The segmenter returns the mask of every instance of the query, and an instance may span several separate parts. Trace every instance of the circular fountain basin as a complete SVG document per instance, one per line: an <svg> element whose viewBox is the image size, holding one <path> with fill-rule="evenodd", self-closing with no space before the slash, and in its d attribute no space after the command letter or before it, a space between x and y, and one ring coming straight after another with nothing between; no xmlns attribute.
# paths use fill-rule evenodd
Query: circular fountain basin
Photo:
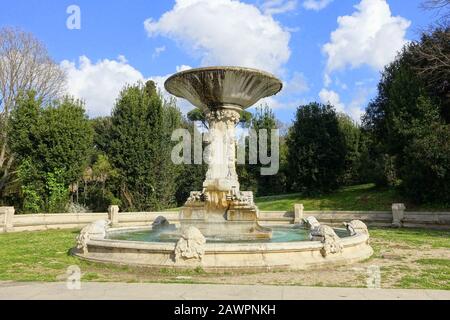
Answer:
<svg viewBox="0 0 450 320"><path fill-rule="evenodd" d="M372 255L373 251L368 242L369 236L365 234L357 234L349 237L345 229L334 229L341 239L342 251L338 253L324 256L321 252L324 244L319 241L309 241L309 230L295 227L280 227L274 226L272 239L255 241L230 241L224 242L217 239L208 239L204 245L204 253L201 259L176 260L174 252L176 245L176 241L161 240L159 232L150 228L137 227L131 228L111 228L104 239L90 239L87 244L88 249L86 253L74 253L79 257L92 261L160 268L192 269L199 267L207 271L243 270L248 271L281 270L301 270L326 266L352 263L366 259Z"/></svg>
<svg viewBox="0 0 450 320"><path fill-rule="evenodd" d="M250 68L234 67L207 67L187 70L176 74L167 79L165 83L165 87L168 92L178 97L186 99L192 104L200 109L204 109L227 106L235 106L242 109L245 109L253 105L258 101L263 98L274 95L281 91L283 86L280 80L270 73Z"/></svg>

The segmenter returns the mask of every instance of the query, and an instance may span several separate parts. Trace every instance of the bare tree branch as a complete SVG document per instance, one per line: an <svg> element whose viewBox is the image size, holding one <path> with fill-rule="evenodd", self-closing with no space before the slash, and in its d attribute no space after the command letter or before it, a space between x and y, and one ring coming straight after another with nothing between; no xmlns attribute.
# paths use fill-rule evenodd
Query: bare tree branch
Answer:
<svg viewBox="0 0 450 320"><path fill-rule="evenodd" d="M422 9L430 11L434 11L438 17L439 20L444 24L448 24L450 19L450 0L424 0L420 6Z"/></svg>
<svg viewBox="0 0 450 320"><path fill-rule="evenodd" d="M7 127L10 114L15 105L18 95L22 92L33 90L36 92L36 96L44 101L52 100L62 94L65 90L65 86L66 76L64 71L50 58L45 46L30 33L25 32L15 28L5 27L0 29L0 149L0 173L2 176L0 187L1 192L7 178L11 163L12 156L8 149L8 144Z"/></svg>
<svg viewBox="0 0 450 320"><path fill-rule="evenodd" d="M450 27L437 29L432 33L423 35L420 44L413 45L412 50L417 60L416 62L418 74L427 80L426 86L437 88L443 92L448 92L450 79Z"/></svg>
<svg viewBox="0 0 450 320"><path fill-rule="evenodd" d="M430 10L441 9L449 5L450 5L450 0L425 0L421 5L421 7L427 10Z"/></svg>

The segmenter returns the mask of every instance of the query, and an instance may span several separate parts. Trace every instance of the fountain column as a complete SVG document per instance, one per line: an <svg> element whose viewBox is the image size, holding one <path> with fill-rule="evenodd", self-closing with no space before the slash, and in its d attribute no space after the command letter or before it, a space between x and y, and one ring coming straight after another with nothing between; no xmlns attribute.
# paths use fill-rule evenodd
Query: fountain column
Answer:
<svg viewBox="0 0 450 320"><path fill-rule="evenodd" d="M210 67L183 71L172 76L164 83L167 91L178 97L186 99L205 113L209 128L207 159L208 169L202 191L192 191L180 213L180 223L182 227L192 226L198 228L204 236L224 240L250 240L270 238L272 234L270 229L258 225L258 209L254 203L252 191L241 191L236 170L236 145L235 128L238 123L242 111L257 103L260 99L276 94L282 89L282 83L273 75L254 69L235 67Z"/></svg>
<svg viewBox="0 0 450 320"><path fill-rule="evenodd" d="M203 186L207 191L212 191L229 192L230 196L235 195L239 192L239 184L236 169L236 145L235 128L240 119L240 114L237 107L229 106L218 109L206 111L206 118L209 124L208 142L207 151L207 159L208 169Z"/></svg>
<svg viewBox="0 0 450 320"><path fill-rule="evenodd" d="M202 192L193 192L180 213L180 222L182 227L195 226L207 237L225 240L239 240L262 239L271 237L271 230L260 226L257 221L258 210L253 201L253 192L241 192L236 169L236 127L240 119L240 107L231 105L225 105L218 108L212 108L205 111L209 127L207 142L206 157L208 169Z"/></svg>

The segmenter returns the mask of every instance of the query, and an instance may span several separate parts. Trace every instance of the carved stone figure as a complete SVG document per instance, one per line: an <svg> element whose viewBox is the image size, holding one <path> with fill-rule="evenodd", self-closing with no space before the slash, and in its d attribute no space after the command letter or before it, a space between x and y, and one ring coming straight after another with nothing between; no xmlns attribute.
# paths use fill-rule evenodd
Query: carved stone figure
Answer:
<svg viewBox="0 0 450 320"><path fill-rule="evenodd" d="M325 257L331 254L336 254L342 252L343 247L341 241L339 237L332 228L326 225L320 225L319 227L311 230L310 239L313 241L320 241L324 244L321 250L320 250L323 257Z"/></svg>
<svg viewBox="0 0 450 320"><path fill-rule="evenodd" d="M169 226L169 222L166 218L162 216L158 216L153 222L152 225L153 229L158 228L167 227Z"/></svg>
<svg viewBox="0 0 450 320"><path fill-rule="evenodd" d="M198 191L192 191L191 190L190 195L187 201L190 202L194 202L201 201L202 197L202 192Z"/></svg>
<svg viewBox="0 0 450 320"><path fill-rule="evenodd" d="M209 123L217 121L224 121L227 125L232 126L234 126L239 123L240 119L240 113L235 110L225 109L217 109L215 110L207 110L206 114L206 118Z"/></svg>
<svg viewBox="0 0 450 320"><path fill-rule="evenodd" d="M366 224L363 222L359 220L352 220L352 221L348 223L344 223L344 224L347 229L350 236L353 236L357 234L364 234L369 235L369 232Z"/></svg>
<svg viewBox="0 0 450 320"><path fill-rule="evenodd" d="M178 241L175 248L175 261L193 259L201 260L204 254L204 246L206 242L205 238L202 234L197 228L190 226L190 227L183 229L181 237Z"/></svg>
<svg viewBox="0 0 450 320"><path fill-rule="evenodd" d="M250 204L254 204L254 196L252 191L242 191L240 192L243 198L243 201Z"/></svg>
<svg viewBox="0 0 450 320"><path fill-rule="evenodd" d="M311 216L304 219L303 220L306 227L310 230L316 229L321 226L320 225L319 221L313 216Z"/></svg>
<svg viewBox="0 0 450 320"><path fill-rule="evenodd" d="M111 224L111 220L98 220L88 225L82 229L80 233L77 237L77 249L81 251L85 254L87 253L87 242L92 239L104 239L106 235L106 231Z"/></svg>

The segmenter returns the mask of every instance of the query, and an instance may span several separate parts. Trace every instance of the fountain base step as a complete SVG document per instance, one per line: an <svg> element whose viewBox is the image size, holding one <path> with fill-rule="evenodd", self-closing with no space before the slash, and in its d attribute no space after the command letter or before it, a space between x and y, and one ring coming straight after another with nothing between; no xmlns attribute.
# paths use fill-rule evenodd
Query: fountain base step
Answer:
<svg viewBox="0 0 450 320"><path fill-rule="evenodd" d="M181 229L186 228L191 226L196 228L208 239L220 241L242 241L261 240L272 239L272 229L260 226L257 222L247 221L227 221L221 222L188 220L180 221ZM181 233L177 235L167 233L162 235L162 237L170 236L169 237L175 236L175 238L180 239Z"/></svg>
<svg viewBox="0 0 450 320"><path fill-rule="evenodd" d="M271 229L263 227L258 223L258 209L253 203L243 203L236 201L229 202L227 206L217 205L211 205L211 202L193 201L188 201L180 212L180 222L181 228L194 227L198 229L207 238L233 241L240 240L256 240L271 239L272 235Z"/></svg>

